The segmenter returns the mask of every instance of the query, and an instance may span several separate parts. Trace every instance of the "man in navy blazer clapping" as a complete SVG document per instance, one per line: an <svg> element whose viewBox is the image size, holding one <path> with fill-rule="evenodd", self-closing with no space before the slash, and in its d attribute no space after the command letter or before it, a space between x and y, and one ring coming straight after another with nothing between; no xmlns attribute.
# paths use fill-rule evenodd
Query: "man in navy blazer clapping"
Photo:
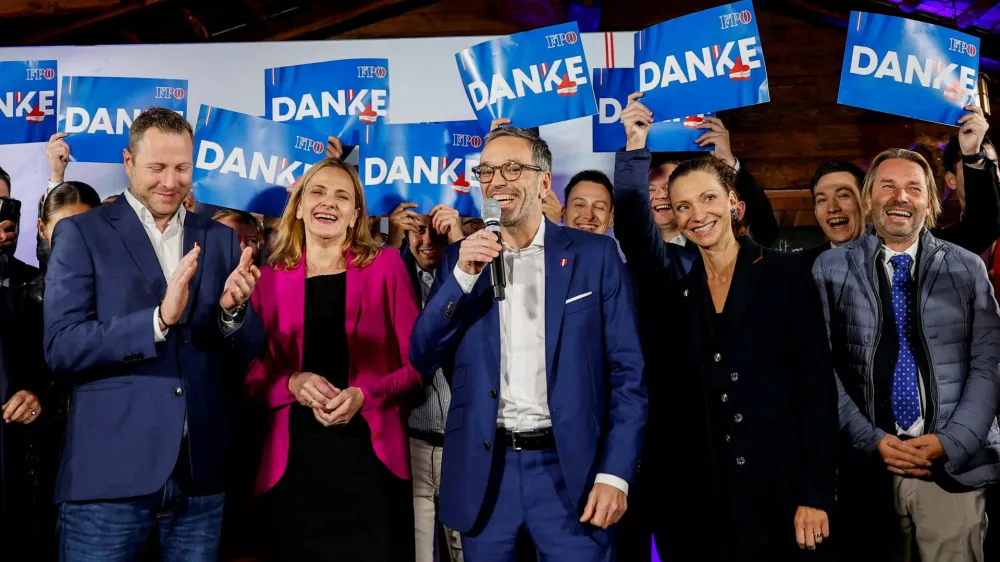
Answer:
<svg viewBox="0 0 1000 562"><path fill-rule="evenodd" d="M54 233L44 303L46 360L54 372L71 378L73 386L65 446L54 498L60 505L59 528L60 556L63 561L135 560L151 532L158 532L163 562L216 561L222 516L227 426L225 360L251 354L263 343L263 328L248 301L260 272L251 263L251 247L242 252L236 231L187 211L181 205L192 188L193 134L186 120L173 111L153 107L134 119L123 161L131 186L115 203L60 221Z"/></svg>

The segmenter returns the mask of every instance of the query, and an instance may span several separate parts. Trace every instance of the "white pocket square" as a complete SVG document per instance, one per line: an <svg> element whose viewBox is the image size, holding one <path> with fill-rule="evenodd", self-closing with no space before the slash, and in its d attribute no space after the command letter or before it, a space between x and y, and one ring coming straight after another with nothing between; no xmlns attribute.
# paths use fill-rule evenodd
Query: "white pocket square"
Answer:
<svg viewBox="0 0 1000 562"><path fill-rule="evenodd" d="M578 300L580 300L591 295L593 293L591 292L587 292L570 298L565 301L565 304L569 304Z"/></svg>

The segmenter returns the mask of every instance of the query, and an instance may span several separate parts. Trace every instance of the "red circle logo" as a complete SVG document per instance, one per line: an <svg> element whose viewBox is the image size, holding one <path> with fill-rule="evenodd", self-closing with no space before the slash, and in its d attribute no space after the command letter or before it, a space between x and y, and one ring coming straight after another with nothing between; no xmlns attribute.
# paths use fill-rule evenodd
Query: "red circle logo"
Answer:
<svg viewBox="0 0 1000 562"><path fill-rule="evenodd" d="M977 52L975 45L971 44L967 44L966 46L966 50L969 56L976 56Z"/></svg>
<svg viewBox="0 0 1000 562"><path fill-rule="evenodd" d="M172 90L171 94L173 98L179 100L184 99L186 93L183 88L178 87Z"/></svg>
<svg viewBox="0 0 1000 562"><path fill-rule="evenodd" d="M51 68L46 68L43 72L43 77L46 79L50 80L55 78L56 70Z"/></svg>
<svg viewBox="0 0 1000 562"><path fill-rule="evenodd" d="M385 77L387 73L387 71L385 67L380 66L375 68L375 73L376 77L381 79Z"/></svg>
<svg viewBox="0 0 1000 562"><path fill-rule="evenodd" d="M322 154L325 150L325 143L318 141L313 141L313 145L312 150L317 154Z"/></svg>
<svg viewBox="0 0 1000 562"><path fill-rule="evenodd" d="M565 34L565 41L569 44L573 44L577 43L578 39L578 35L575 31L570 31Z"/></svg>
<svg viewBox="0 0 1000 562"><path fill-rule="evenodd" d="M752 15L749 10L745 10L739 13L739 18L742 24L746 25L752 22Z"/></svg>
<svg viewBox="0 0 1000 562"><path fill-rule="evenodd" d="M481 136L471 136L470 141L470 145L474 148L478 148L482 146L483 140Z"/></svg>

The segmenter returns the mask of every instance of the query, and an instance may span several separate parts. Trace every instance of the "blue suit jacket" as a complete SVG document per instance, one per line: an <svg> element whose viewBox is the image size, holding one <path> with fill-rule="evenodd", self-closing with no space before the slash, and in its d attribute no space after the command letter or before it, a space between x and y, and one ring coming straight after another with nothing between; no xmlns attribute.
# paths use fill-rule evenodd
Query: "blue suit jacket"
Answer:
<svg viewBox="0 0 1000 562"><path fill-rule="evenodd" d="M598 472L617 476L631 483L635 481L647 411L642 358L626 272L613 238L547 224L545 234L545 333L548 404L562 470L571 499L581 512ZM411 364L425 374L453 360L452 401L446 424L439 515L444 524L463 533L471 530L479 518L490 477L493 448L504 444L494 443L498 416L500 381L500 340L498 307L489 284L489 273L484 271L470 294L464 294L453 273L460 243L448 247L428 301L411 334ZM567 304L567 299L588 294Z"/></svg>
<svg viewBox="0 0 1000 562"><path fill-rule="evenodd" d="M226 279L239 263L241 250L234 230L190 212L185 216L184 252L199 244L202 249L181 323L169 329L165 342L154 343L153 313L165 295L167 284L153 248L137 215L122 196L115 203L60 221L54 233L53 249L47 271L44 303L46 360L55 373L70 376L73 386L65 443L55 495L56 502L117 499L154 493L166 482L178 461L186 413L192 484L200 491L223 491L227 449L226 362L253 354L265 339L262 325L249 304L241 327L226 336L221 331L219 302Z"/></svg>

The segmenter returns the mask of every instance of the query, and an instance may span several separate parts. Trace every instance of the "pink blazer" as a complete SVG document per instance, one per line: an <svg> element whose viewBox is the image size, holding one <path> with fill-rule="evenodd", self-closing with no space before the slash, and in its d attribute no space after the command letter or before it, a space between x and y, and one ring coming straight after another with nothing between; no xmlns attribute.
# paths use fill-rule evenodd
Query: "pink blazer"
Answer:
<svg viewBox="0 0 1000 562"><path fill-rule="evenodd" d="M380 253L370 265L362 269L351 266L347 269L345 328L350 358L349 383L363 391L364 403L360 413L369 425L375 455L399 478L410 479L404 402L422 383L422 378L409 364L409 341L412 328L418 315L417 297L398 252L388 249ZM265 351L251 362L245 384L251 399L269 408L269 425L255 488L255 496L264 493L279 481L286 468L289 445L289 412L298 401L288 390L289 377L302 369L304 330L306 266L304 256L298 267L281 271L269 266L261 268L261 275L252 297L254 307L264 324L267 340Z"/></svg>

